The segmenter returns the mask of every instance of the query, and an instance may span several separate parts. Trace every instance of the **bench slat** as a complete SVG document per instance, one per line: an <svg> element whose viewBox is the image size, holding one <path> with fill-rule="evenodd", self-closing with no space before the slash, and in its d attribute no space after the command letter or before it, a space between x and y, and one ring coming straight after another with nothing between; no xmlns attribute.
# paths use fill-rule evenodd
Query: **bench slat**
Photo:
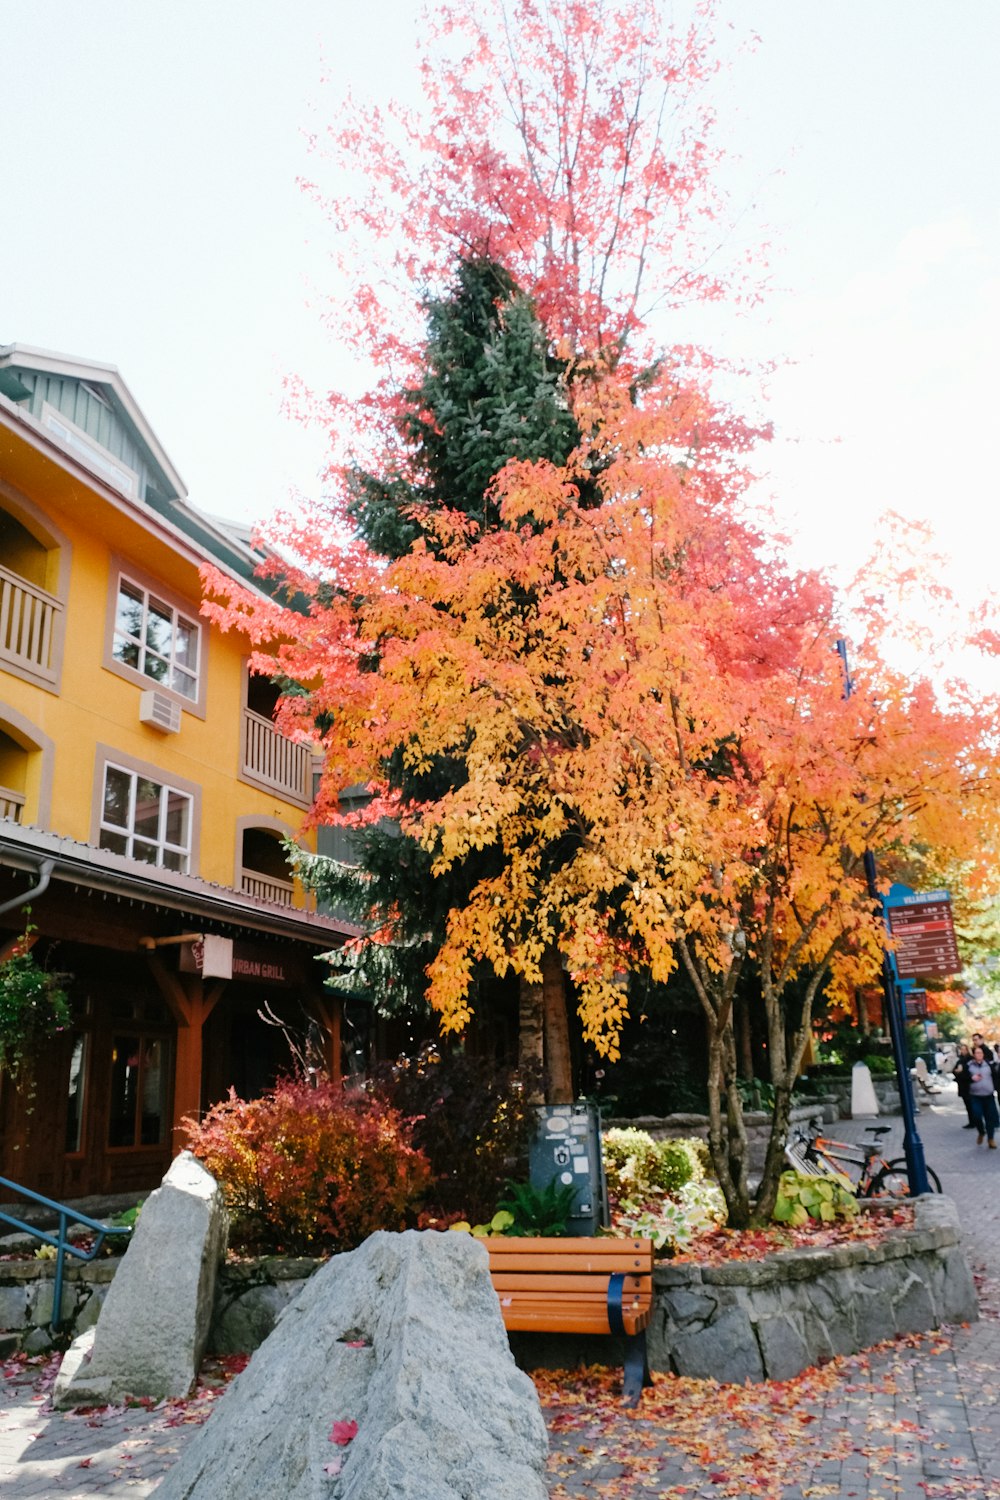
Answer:
<svg viewBox="0 0 1000 1500"><path fill-rule="evenodd" d="M609 1327L606 1310L601 1314L591 1307L569 1303L561 1303L556 1307L518 1303L510 1307L501 1307L505 1327L513 1331L536 1331L592 1333L608 1335ZM649 1326L652 1314L650 1309L632 1316L625 1312L623 1319L625 1330L629 1335L641 1332Z"/></svg>
<svg viewBox="0 0 1000 1500"><path fill-rule="evenodd" d="M480 1240L493 1253L527 1253L542 1254L563 1253L586 1257L602 1261L606 1258L637 1256L645 1260L651 1258L653 1244L651 1240L590 1237L556 1237L486 1236Z"/></svg>
<svg viewBox="0 0 1000 1500"><path fill-rule="evenodd" d="M514 1271L589 1273L607 1276L619 1272L630 1274L652 1274L652 1250L647 1256L630 1252L613 1256L595 1257L583 1252L568 1252L561 1249L542 1252L536 1250L510 1249L506 1244L502 1250L494 1248L496 1240L485 1240L490 1258L491 1271Z"/></svg>
<svg viewBox="0 0 1000 1500"><path fill-rule="evenodd" d="M545 1291L553 1295L564 1293L573 1294L591 1292L606 1299L609 1279L607 1275L526 1273L510 1271L505 1267L491 1272L494 1286L498 1288ZM624 1279L623 1290L625 1297L643 1294L652 1295L652 1278L629 1275Z"/></svg>

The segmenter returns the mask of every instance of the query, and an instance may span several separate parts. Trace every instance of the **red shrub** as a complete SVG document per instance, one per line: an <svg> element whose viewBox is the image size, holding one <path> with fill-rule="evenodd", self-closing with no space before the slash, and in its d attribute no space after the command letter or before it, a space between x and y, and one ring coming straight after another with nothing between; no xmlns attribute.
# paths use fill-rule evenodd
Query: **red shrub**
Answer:
<svg viewBox="0 0 1000 1500"><path fill-rule="evenodd" d="M410 1125L399 1112L376 1097L363 1093L346 1093L337 1085L286 1079L259 1099L244 1102L231 1091L229 1099L213 1107L200 1123L187 1121L191 1149L222 1185L232 1218L234 1245L267 1252L312 1253L352 1249L376 1229L403 1229L431 1175L424 1155L410 1144Z"/></svg>

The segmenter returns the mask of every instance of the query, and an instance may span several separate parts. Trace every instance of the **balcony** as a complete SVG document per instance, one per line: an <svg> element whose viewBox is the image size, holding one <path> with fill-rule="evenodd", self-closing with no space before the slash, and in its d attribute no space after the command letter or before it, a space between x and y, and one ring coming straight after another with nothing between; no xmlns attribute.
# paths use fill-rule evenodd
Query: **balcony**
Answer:
<svg viewBox="0 0 1000 1500"><path fill-rule="evenodd" d="M245 707L242 711L241 774L245 779L270 791L279 793L285 800L308 806L312 799L312 765L313 753L310 747L290 740L277 731L272 721Z"/></svg>
<svg viewBox="0 0 1000 1500"><path fill-rule="evenodd" d="M0 785L0 819L5 819L20 823L25 799L24 794Z"/></svg>
<svg viewBox="0 0 1000 1500"><path fill-rule="evenodd" d="M57 675L54 659L55 629L64 608L58 599L6 569L0 566L0 661L47 683L55 684Z"/></svg>
<svg viewBox="0 0 1000 1500"><path fill-rule="evenodd" d="M294 886L292 882L268 876L256 871L244 869L241 875L240 886L241 891L255 899L286 906L293 906Z"/></svg>

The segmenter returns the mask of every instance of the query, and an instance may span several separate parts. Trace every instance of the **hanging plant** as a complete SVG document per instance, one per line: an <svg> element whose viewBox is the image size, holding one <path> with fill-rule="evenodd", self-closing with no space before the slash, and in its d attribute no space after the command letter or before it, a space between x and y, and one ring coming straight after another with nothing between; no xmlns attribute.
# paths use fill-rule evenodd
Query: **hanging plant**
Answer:
<svg viewBox="0 0 1000 1500"><path fill-rule="evenodd" d="M0 962L0 1067L14 1080L29 1072L43 1042L71 1024L70 1002L64 986L70 979L69 975L48 970L37 962L32 953L33 936L36 929L29 923L10 956Z"/></svg>

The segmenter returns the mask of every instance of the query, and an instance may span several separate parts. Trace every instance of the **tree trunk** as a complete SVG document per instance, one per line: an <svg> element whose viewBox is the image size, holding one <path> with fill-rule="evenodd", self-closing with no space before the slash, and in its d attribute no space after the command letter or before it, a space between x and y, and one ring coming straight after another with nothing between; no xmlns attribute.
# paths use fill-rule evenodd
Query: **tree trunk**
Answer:
<svg viewBox="0 0 1000 1500"><path fill-rule="evenodd" d="M747 1180L747 1144L741 1099L736 1084L736 1049L733 1031L733 1004L743 960L737 957L725 977L711 974L706 965L690 952L686 942L681 941L677 950L693 984L705 1017L708 1049L707 1086L709 1113L709 1146L720 1188L726 1201L729 1223L734 1227L743 1227L749 1222L750 1202Z"/></svg>
<svg viewBox="0 0 1000 1500"><path fill-rule="evenodd" d="M550 1104L571 1104L574 1097L564 974L558 949L549 946L542 958L546 1095L546 1102Z"/></svg>
<svg viewBox="0 0 1000 1500"><path fill-rule="evenodd" d="M781 1173L786 1165L784 1153L788 1134L792 1093L791 1088L775 1085L774 1101L770 1134L762 1176L753 1210L753 1221L758 1224L769 1223L776 1200Z"/></svg>
<svg viewBox="0 0 1000 1500"><path fill-rule="evenodd" d="M752 1082L754 1078L750 1013L748 998L745 994L737 998L735 1005L736 1018L739 1046L739 1076L748 1082Z"/></svg>
<svg viewBox="0 0 1000 1500"><path fill-rule="evenodd" d="M543 987L541 983L529 983L522 975L519 984L519 1066L525 1079L527 1103L538 1105L545 1103L544 1076L544 1021Z"/></svg>
<svg viewBox="0 0 1000 1500"><path fill-rule="evenodd" d="M768 1223L776 1199L779 1179L785 1164L785 1149L789 1128L793 1092L807 1042L811 1034L812 1013L816 995L826 974L830 953L816 968L802 996L799 1012L793 1024L784 1014L781 989L765 980L763 987L769 1034L769 1060L774 1099L770 1136L762 1176L753 1210L753 1221L759 1224Z"/></svg>

